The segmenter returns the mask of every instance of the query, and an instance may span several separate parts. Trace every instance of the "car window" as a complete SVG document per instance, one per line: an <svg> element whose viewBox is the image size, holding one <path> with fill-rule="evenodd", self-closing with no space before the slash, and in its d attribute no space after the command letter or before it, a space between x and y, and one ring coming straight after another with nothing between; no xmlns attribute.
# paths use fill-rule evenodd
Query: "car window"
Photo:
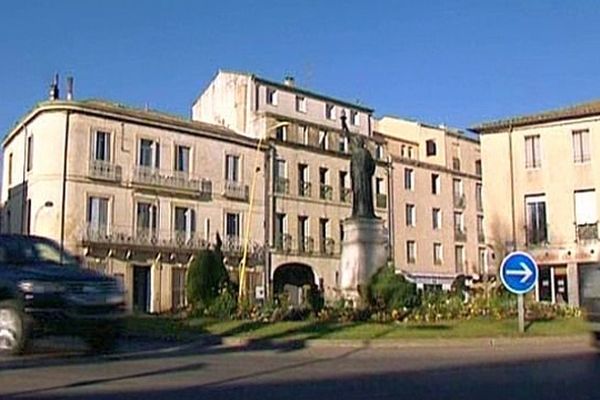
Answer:
<svg viewBox="0 0 600 400"><path fill-rule="evenodd" d="M66 252L62 252L62 258L60 248L52 242L44 240L32 238L12 238L4 240L0 248L4 253L3 257L4 261L16 264L37 263L46 263L70 265L78 264L74 257Z"/></svg>

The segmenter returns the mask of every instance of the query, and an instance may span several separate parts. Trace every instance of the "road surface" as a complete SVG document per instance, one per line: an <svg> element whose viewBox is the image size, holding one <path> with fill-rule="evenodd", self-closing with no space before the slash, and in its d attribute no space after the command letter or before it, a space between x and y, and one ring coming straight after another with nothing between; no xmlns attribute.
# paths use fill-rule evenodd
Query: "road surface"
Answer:
<svg viewBox="0 0 600 400"><path fill-rule="evenodd" d="M42 349L24 357L0 359L0 399L309 399L461 399L513 399L600 399L600 360L584 338L560 340L546 340L496 344L478 342L446 345L388 348L356 347L316 347L288 346L257 350L195 344L176 346L172 344L132 341L123 343L119 354L106 357L85 356L79 348Z"/></svg>

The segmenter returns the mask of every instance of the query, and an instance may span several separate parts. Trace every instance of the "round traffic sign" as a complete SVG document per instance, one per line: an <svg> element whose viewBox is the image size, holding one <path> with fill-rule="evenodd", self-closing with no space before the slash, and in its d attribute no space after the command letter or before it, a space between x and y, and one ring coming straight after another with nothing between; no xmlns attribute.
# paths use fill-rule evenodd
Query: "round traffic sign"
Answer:
<svg viewBox="0 0 600 400"><path fill-rule="evenodd" d="M539 273L537 264L533 258L527 253L518 251L508 254L503 260L500 267L500 275L502 282L507 289L513 293L518 294L524 294L532 290L535 286L537 282Z"/></svg>

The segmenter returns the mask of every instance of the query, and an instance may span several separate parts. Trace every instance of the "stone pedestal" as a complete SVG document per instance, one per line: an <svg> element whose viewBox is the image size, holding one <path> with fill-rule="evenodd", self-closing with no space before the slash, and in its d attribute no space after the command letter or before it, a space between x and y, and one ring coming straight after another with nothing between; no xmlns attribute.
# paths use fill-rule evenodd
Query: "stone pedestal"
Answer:
<svg viewBox="0 0 600 400"><path fill-rule="evenodd" d="M340 291L343 298L350 301L356 306L360 305L360 298L359 287L364 287L379 268L386 264L388 257L388 234L381 219L351 218L343 221L344 238L342 245L340 271Z"/></svg>

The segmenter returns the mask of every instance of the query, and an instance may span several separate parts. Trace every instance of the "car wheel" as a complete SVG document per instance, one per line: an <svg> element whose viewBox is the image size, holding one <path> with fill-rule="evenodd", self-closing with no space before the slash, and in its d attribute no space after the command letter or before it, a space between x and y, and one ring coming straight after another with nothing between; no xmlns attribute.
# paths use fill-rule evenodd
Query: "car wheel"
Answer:
<svg viewBox="0 0 600 400"><path fill-rule="evenodd" d="M23 353L26 347L28 341L28 337L24 315L16 303L12 301L0 301L0 355L15 355Z"/></svg>
<svg viewBox="0 0 600 400"><path fill-rule="evenodd" d="M102 326L98 327L86 335L85 340L93 354L106 354L114 351L116 347L120 332L118 328L109 325L107 326Z"/></svg>

